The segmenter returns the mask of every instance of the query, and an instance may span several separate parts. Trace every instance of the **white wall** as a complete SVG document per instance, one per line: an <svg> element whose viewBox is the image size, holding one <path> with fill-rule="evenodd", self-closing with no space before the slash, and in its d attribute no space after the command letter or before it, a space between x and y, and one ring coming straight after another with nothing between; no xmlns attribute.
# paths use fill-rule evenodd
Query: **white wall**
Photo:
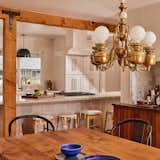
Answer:
<svg viewBox="0 0 160 160"><path fill-rule="evenodd" d="M53 82L53 66L54 68L53 59L53 40L51 38L43 36L25 36L24 41L24 47L28 49L29 49L32 54L39 54L41 58L41 80L42 88L45 88L47 79L48 80L52 80ZM23 48L23 40L22 36L18 36L17 41L17 49L22 48Z"/></svg>
<svg viewBox="0 0 160 160"><path fill-rule="evenodd" d="M55 37L53 47L54 45L54 78L57 88L57 89L64 90L65 86L65 76L64 78L65 72L65 66L66 68L65 61L66 57L64 55L68 54L77 55L88 55L88 58L92 51L93 43L91 39L92 38L88 36L88 31L82 30L76 30L67 29L65 38L61 37ZM109 70L102 73L101 72L100 81L100 87L102 92L111 91L120 91L120 68L117 64L113 64L115 65ZM85 73L86 69L79 68L80 72L84 72L85 78L89 80L91 75ZM86 65L90 66L90 61L89 59L88 64L86 62ZM111 45L112 44L107 43L107 45ZM97 74L97 79L99 78ZM112 46L110 46L111 49ZM81 65L80 65L81 67L83 66ZM80 62L80 57L79 60ZM65 45L65 49L64 47Z"/></svg>
<svg viewBox="0 0 160 160"><path fill-rule="evenodd" d="M122 93L121 102L127 102L132 103L134 100L134 102L137 100L144 100L145 96L145 93L150 89L154 87L154 80L153 73L151 72L137 72L134 74L129 73L129 71L126 71L126 73L121 74L121 87ZM144 26L147 31L151 31L150 30L156 33L157 37L157 41L155 45L156 49L155 53L157 53L157 59L159 59L160 57L159 51L160 49L160 22L158 18L159 13L160 15L160 9L159 11L160 5L160 3L157 3L157 4L133 10L128 13L129 22L128 20L128 22L130 26L130 28L134 26L135 25L140 25Z"/></svg>
<svg viewBox="0 0 160 160"><path fill-rule="evenodd" d="M160 11L160 3L155 3L157 4L150 5L146 7L141 8L133 10L128 13L129 22L130 26L133 26L139 24L143 26L144 26L147 31L151 31L155 32L157 37L157 41L155 45L156 49L155 53L157 53L158 58L160 61L160 52L159 54L160 48L160 23L159 19Z"/></svg>
<svg viewBox="0 0 160 160"><path fill-rule="evenodd" d="M52 42L53 50L53 70L52 68L53 78L55 83L56 89L60 90L64 90L65 86L65 56L63 55L67 54L66 49L65 37L61 36L62 37L55 37L53 43Z"/></svg>
<svg viewBox="0 0 160 160"><path fill-rule="evenodd" d="M0 50L4 49L3 48L3 34L1 34L0 37Z"/></svg>
<svg viewBox="0 0 160 160"><path fill-rule="evenodd" d="M0 51L3 47L3 20L0 19Z"/></svg>
<svg viewBox="0 0 160 160"><path fill-rule="evenodd" d="M56 89L60 90L64 90L65 88L65 55L69 54L86 55L87 53L88 57L91 53L93 42L91 41L91 37L89 37L88 32L89 31L81 30L66 29L66 36L55 36L51 39L50 37L44 36L29 35L24 37L24 47L29 49L33 54L39 54L41 57L42 62L41 67L41 77L42 87L45 88L45 87L46 80L51 80L55 83ZM108 91L120 91L120 70L119 66L115 64L111 69L101 74L101 80L100 84L103 92ZM22 36L18 36L17 43L17 49L22 48L23 46L23 41ZM84 72L86 78L90 79L89 75L88 75ZM87 65L91 64L90 63L89 60Z"/></svg>

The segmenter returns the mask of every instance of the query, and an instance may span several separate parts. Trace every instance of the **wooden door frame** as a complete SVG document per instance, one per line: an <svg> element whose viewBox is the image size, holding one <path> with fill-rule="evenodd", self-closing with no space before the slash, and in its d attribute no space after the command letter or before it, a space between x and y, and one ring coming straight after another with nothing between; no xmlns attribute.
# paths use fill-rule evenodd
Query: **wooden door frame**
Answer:
<svg viewBox="0 0 160 160"><path fill-rule="evenodd" d="M0 14L0 19L4 20L3 21L3 116L3 134L4 136L8 136L8 125L10 121L10 120L14 118L16 114L16 53L16 19L13 20L14 28L15 29L11 30L9 28L9 17L8 15ZM15 133L15 127L12 129L14 130L13 132Z"/></svg>
<svg viewBox="0 0 160 160"><path fill-rule="evenodd" d="M11 120L16 116L16 23L17 21L24 22L42 24L46 25L63 27L79 29L90 30L94 30L97 26L104 25L108 27L111 32L115 32L115 25L111 24L94 22L80 19L69 18L38 13L19 9L14 9L0 6L0 19L4 20L4 27L3 48L3 100L3 132L5 137L9 136L8 135L8 125ZM6 15L1 14L2 9L7 9L7 10L20 12L20 16L13 19L13 28L11 31L9 28L9 17ZM15 130L14 128L14 132L15 134Z"/></svg>

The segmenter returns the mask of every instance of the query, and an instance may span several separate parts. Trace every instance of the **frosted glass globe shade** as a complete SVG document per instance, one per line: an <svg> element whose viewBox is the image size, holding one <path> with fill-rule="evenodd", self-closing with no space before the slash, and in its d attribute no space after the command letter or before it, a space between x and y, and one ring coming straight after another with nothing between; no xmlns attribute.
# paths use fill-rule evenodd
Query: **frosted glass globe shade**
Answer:
<svg viewBox="0 0 160 160"><path fill-rule="evenodd" d="M144 28L142 26L136 25L138 26L135 26L131 29L130 34L130 36L134 43L140 43L144 38L146 33Z"/></svg>
<svg viewBox="0 0 160 160"><path fill-rule="evenodd" d="M144 40L144 44L148 46L152 46L156 41L156 36L154 32L150 31L148 32L146 32L145 39Z"/></svg>
<svg viewBox="0 0 160 160"><path fill-rule="evenodd" d="M94 37L93 38L96 44L97 43L103 43L108 39L110 34L109 35L109 31L107 27L104 26L100 26L96 28L94 32Z"/></svg>

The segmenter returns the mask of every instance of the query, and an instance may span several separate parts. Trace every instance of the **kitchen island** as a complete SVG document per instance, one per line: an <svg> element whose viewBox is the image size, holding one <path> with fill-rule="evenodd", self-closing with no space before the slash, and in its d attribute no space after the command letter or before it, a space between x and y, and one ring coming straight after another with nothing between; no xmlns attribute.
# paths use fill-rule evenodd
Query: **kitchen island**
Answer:
<svg viewBox="0 0 160 160"><path fill-rule="evenodd" d="M113 115L114 124L115 124L120 121L123 120L130 118L139 118L148 121L152 124L153 131L152 132L152 145L156 147L160 148L160 108L159 106L151 105L142 105L124 104L114 104L114 117ZM131 135L130 130L131 132L131 128L128 126L126 126L126 127L122 129L122 136L126 138L130 139L129 135ZM124 130L126 131L123 131Z"/></svg>
<svg viewBox="0 0 160 160"><path fill-rule="evenodd" d="M26 98L28 99L21 98L21 96L17 96L16 111L16 115L35 114L45 116L46 118L56 116L60 114L71 113L76 113L82 110L88 109L92 109L101 110L104 114L104 118L107 111L112 112L113 112L113 108L112 104L115 103L119 103L120 101L120 92L110 92L103 94L99 94L87 96L70 96L56 95L55 97L51 96L43 96L36 99ZM108 123L107 123L109 128L112 127L112 119L113 118L108 119ZM2 106L1 104L0 111L2 111ZM2 129L2 120L0 124L1 126Z"/></svg>
<svg viewBox="0 0 160 160"><path fill-rule="evenodd" d="M108 111L113 112L113 108L112 103L116 103L120 102L120 94L118 93L108 93L106 94L99 94L88 96L64 96L56 95L55 97L49 96L36 99L21 99L17 100L17 108L16 113L18 117L18 115L31 114L36 114L49 117L50 116L55 116L59 114L72 113L76 113L80 111L81 110L91 109L100 110L104 113L104 117L107 110Z"/></svg>

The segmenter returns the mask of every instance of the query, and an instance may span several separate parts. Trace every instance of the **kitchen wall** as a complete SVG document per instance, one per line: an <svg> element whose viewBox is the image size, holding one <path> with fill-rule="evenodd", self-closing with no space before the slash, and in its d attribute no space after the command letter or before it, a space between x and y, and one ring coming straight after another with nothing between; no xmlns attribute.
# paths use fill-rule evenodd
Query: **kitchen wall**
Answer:
<svg viewBox="0 0 160 160"><path fill-rule="evenodd" d="M74 56L76 60L76 55L78 55L77 59L78 61L75 67L78 68L77 74L76 72L77 80L79 76L84 82L86 78L90 83L94 85L95 89L98 93L99 91L99 87L101 92L112 91L120 91L120 70L119 65L115 63L113 67L110 69L106 71L99 74L95 72L93 72L87 71L89 67L91 64L89 59L91 58L89 56L92 51L92 47L94 44L92 40L91 39L91 35L86 31L85 30L67 29L65 38L60 37L54 38L53 47L54 45L54 65L55 67L53 68L54 72L54 78L56 85L57 89L62 90L66 89L65 88L65 83L67 83L65 79L70 76L74 77L73 73L70 72L69 75L66 71L69 66L66 62L66 55L72 55L73 58ZM109 46L112 44L109 42L107 42L107 45ZM92 65L94 69L95 71L95 66ZM83 78L82 74L86 76ZM99 82L98 77L100 80L100 85ZM79 82L77 83L81 83L83 82ZM84 58L82 57L85 56Z"/></svg>
<svg viewBox="0 0 160 160"><path fill-rule="evenodd" d="M155 66L153 66L151 72L152 70L154 83L156 85L160 85L160 62L157 62Z"/></svg>
<svg viewBox="0 0 160 160"><path fill-rule="evenodd" d="M153 70L150 72L139 72L131 73L128 71L126 72L129 72L125 74L125 78L121 76L123 79L121 82L121 88L123 88L121 102L134 103L138 100L144 100L145 96L145 94L148 90L153 88L155 86L156 82L155 81L155 77L157 80L157 74L154 74ZM157 54L157 61L159 61L160 59L160 53L159 55L160 47L160 23L158 20L158 16L160 13L160 9L159 11L160 6L160 2L156 4L150 5L146 7L135 9L131 11L128 12L128 17L130 28L131 28L135 25L140 25L144 26L147 31L151 31L150 30L156 33L157 37L157 41L155 45L154 45L156 49L155 53ZM128 94L125 94L125 92L128 92ZM124 81L128 82L127 83L125 83ZM157 66L157 70L159 70ZM126 85L128 83L127 88Z"/></svg>
<svg viewBox="0 0 160 160"><path fill-rule="evenodd" d="M157 57L159 61L160 57L160 53L159 55L160 46L159 43L160 45L160 24L159 17L158 17L160 13L160 9L159 11L160 5L160 1L159 3L153 4L146 7L141 8L137 9L135 9L131 11L128 13L129 23L132 27L133 26L138 24L144 26L147 31L151 31L150 30L156 33L157 39L157 41L155 45L156 49L155 53L157 53Z"/></svg>
<svg viewBox="0 0 160 160"><path fill-rule="evenodd" d="M46 80L53 80L54 78L52 73L51 75L54 66L53 63L53 39L49 38L51 37L44 36L30 35L26 35L24 39L24 47L29 49L32 54L38 54L41 58L41 76L42 88L45 88L46 82ZM23 40L22 36L18 35L17 44L17 49L22 48L23 48Z"/></svg>
<svg viewBox="0 0 160 160"><path fill-rule="evenodd" d="M67 51L66 49L65 36L60 36L55 37L52 45L53 47L53 66L52 71L56 88L56 89L60 90L64 90L65 86L65 82L64 84L65 78L65 59L64 55L65 55Z"/></svg>
<svg viewBox="0 0 160 160"><path fill-rule="evenodd" d="M106 71L105 76L106 81L105 82L105 87L106 91L120 91L121 88L120 83L121 79L120 81L121 77L121 71L118 63L116 62L115 62L113 67Z"/></svg>
<svg viewBox="0 0 160 160"><path fill-rule="evenodd" d="M132 74L132 78L134 78L133 75L135 76L135 79L134 79L136 82L135 81L132 87L132 91L134 92L133 95L132 94L135 103L138 101L136 100L143 101L146 97L147 92L148 94L148 90L150 90L154 88L155 84L155 78L153 72L154 71L149 71L151 72L135 72L135 74Z"/></svg>
<svg viewBox="0 0 160 160"><path fill-rule="evenodd" d="M92 51L92 47L94 44L91 38L92 32L83 30L71 29L58 27L48 28L53 35L49 34L48 31L46 36L42 31L38 33L38 30L42 29L46 32L45 26L36 26L36 24L29 24L30 23L21 24L21 26L19 22L18 26L17 49L23 48L23 39L21 35L25 33L26 35L24 39L24 47L29 49L32 53L40 56L42 61L41 68L41 79L42 85L40 89L45 89L46 80L52 80L55 84L55 88L59 90L65 90L66 76L69 78L66 72L68 66L66 66L66 55L80 56L76 58L77 63L75 67L81 72L81 76L79 75L75 75L75 77L78 76L83 80L88 79L93 87L94 86L98 93L100 87L102 92L111 91L120 91L121 88L120 83L120 75L121 75L119 66L116 64L110 69L100 74L96 74L99 72L88 72L89 69L93 70L92 67L96 70L94 66L90 64L90 56L89 56ZM111 47L112 42L107 42L107 45ZM24 31L25 26L27 26L26 30ZM32 33L31 28L35 31ZM82 60L84 62L79 62ZM80 83L82 82L77 82Z"/></svg>

